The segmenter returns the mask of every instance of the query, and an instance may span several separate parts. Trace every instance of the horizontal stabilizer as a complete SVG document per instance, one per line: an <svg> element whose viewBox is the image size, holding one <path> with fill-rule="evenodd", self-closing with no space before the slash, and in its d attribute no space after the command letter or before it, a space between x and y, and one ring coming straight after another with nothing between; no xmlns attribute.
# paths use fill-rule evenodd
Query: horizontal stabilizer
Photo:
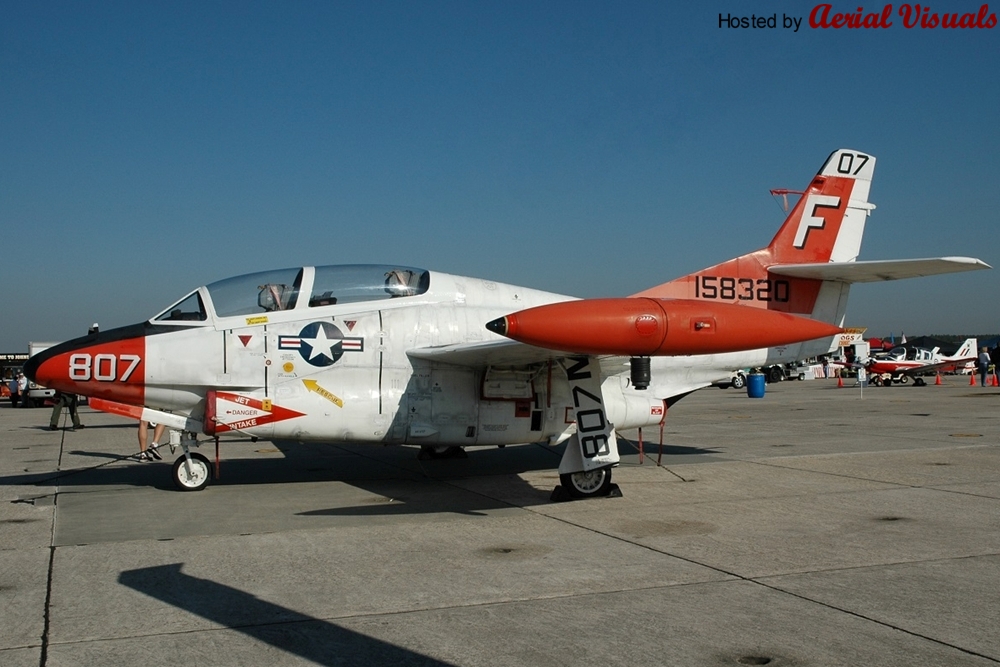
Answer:
<svg viewBox="0 0 1000 667"><path fill-rule="evenodd" d="M979 259L964 257L942 257L936 258L842 262L773 265L766 268L769 273L786 276L849 283L859 283L885 281L993 268Z"/></svg>

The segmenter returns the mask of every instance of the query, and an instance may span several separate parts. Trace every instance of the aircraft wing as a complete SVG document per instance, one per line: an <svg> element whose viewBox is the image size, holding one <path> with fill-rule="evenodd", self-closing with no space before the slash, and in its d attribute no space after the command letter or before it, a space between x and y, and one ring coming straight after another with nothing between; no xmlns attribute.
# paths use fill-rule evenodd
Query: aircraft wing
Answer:
<svg viewBox="0 0 1000 667"><path fill-rule="evenodd" d="M409 357L461 366L472 367L524 365L567 356L568 353L544 349L510 340L489 341L424 347L411 349L406 352Z"/></svg>
<svg viewBox="0 0 1000 667"><path fill-rule="evenodd" d="M567 351L550 350L509 340L500 340L424 347L408 350L406 354L412 358L475 368L514 366L524 366L572 356L581 356ZM608 355L600 357L602 373L606 375L616 374L628 369L628 358Z"/></svg>
<svg viewBox="0 0 1000 667"><path fill-rule="evenodd" d="M981 260L968 257L941 257L936 258L819 263L769 266L767 270L771 273L794 277L855 283L885 281L993 268Z"/></svg>
<svg viewBox="0 0 1000 667"><path fill-rule="evenodd" d="M956 368L971 361L976 361L975 357L960 359L953 359L902 370L898 371L902 375L914 376L933 371L952 367Z"/></svg>

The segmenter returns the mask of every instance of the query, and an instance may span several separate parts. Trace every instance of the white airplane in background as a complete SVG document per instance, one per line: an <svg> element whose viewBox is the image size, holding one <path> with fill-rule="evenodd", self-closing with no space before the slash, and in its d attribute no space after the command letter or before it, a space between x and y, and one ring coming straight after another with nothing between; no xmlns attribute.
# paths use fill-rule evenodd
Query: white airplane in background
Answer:
<svg viewBox="0 0 1000 667"><path fill-rule="evenodd" d="M30 359L24 371L42 385L89 396L96 408L166 424L184 453L173 465L174 482L183 490L203 489L213 471L208 459L193 451L199 434L242 433L262 439L420 445L425 452L451 451L468 446L568 442L558 468L563 489L575 498L609 493L612 469L619 461L615 430L659 425L669 405L739 368L779 364L829 352L843 323L850 284L988 268L981 260L959 257L886 261L856 261L866 221L874 206L867 201L876 158L854 150L837 150L825 162L768 247L623 298L585 300L484 280L401 266L311 266L243 275L198 288L144 323L97 333L61 344Z"/></svg>
<svg viewBox="0 0 1000 667"><path fill-rule="evenodd" d="M951 371L975 361L978 357L976 337L965 340L953 356L940 355L938 346L932 349L896 347L887 352L874 354L865 364L869 376L874 383L888 386L893 383L906 384L909 377L913 377L915 386L921 386L925 384L924 380L918 376L934 371Z"/></svg>

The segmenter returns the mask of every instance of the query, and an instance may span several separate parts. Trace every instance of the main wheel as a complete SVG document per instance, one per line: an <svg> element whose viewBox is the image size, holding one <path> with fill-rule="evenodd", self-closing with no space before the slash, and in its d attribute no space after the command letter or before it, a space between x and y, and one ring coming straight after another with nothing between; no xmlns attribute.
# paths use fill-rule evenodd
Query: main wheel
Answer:
<svg viewBox="0 0 1000 667"><path fill-rule="evenodd" d="M423 445L417 455L418 460L456 459L461 459L468 458L468 455L464 448L459 446L433 446Z"/></svg>
<svg viewBox="0 0 1000 667"><path fill-rule="evenodd" d="M560 474L560 481L562 485L573 498L589 498L609 495L612 474L610 468L603 468L584 472Z"/></svg>
<svg viewBox="0 0 1000 667"><path fill-rule="evenodd" d="M781 368L777 366L772 366L768 372L768 378L770 383L777 383L783 379L783 373Z"/></svg>
<svg viewBox="0 0 1000 667"><path fill-rule="evenodd" d="M211 477L211 464L205 456L194 452L190 456L190 466L186 456L179 457L172 466L172 473L175 485L182 491L198 491L204 489Z"/></svg>
<svg viewBox="0 0 1000 667"><path fill-rule="evenodd" d="M746 383L746 377L742 374L736 374L731 381L731 386L736 389L741 389L745 387Z"/></svg>
<svg viewBox="0 0 1000 667"><path fill-rule="evenodd" d="M909 379L909 377L905 375L900 375L895 381L900 384L904 385L908 383Z"/></svg>

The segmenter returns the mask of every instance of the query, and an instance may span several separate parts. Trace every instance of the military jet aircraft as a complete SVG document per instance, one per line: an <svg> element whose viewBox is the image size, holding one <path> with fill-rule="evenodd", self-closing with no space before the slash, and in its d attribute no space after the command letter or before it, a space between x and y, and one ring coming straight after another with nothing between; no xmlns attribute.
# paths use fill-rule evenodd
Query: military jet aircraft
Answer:
<svg viewBox="0 0 1000 667"><path fill-rule="evenodd" d="M759 250L624 298L585 300L492 281L396 265L307 266L243 275L199 287L144 323L91 334L56 346L32 358L24 367L30 378L46 386L92 397L91 404L104 410L166 424L183 453L172 466L175 483L183 490L201 490L214 474L209 459L196 452L199 434L241 433L263 439L419 445L426 454L464 453L464 446L528 443L567 444L559 466L561 486L573 499L609 493L612 469L619 461L616 431L660 424L669 405L739 368L779 364L830 351L843 322L850 284L986 268L980 260L960 257L888 261L857 261L865 223L874 206L867 201L876 158L853 149L836 150L824 163L769 245Z"/></svg>

